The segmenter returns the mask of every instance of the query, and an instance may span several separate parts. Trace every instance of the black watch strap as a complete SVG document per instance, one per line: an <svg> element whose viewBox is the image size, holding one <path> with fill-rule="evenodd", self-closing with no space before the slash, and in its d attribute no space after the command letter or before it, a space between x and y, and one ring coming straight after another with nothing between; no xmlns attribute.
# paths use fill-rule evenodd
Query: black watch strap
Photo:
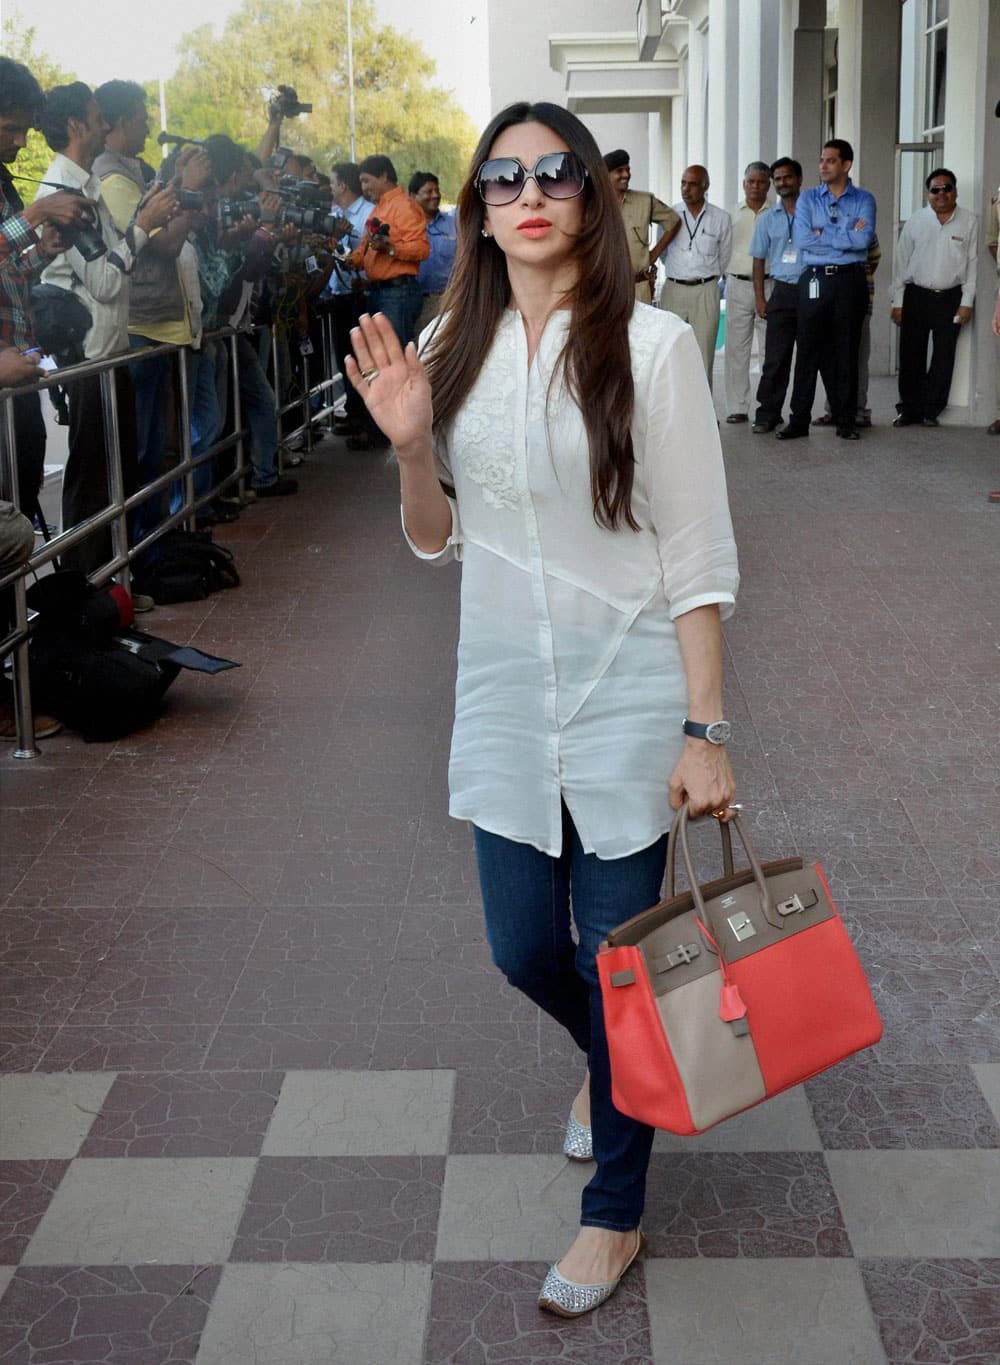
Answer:
<svg viewBox="0 0 1000 1365"><path fill-rule="evenodd" d="M685 718L682 726L685 736L706 740L714 745L723 745L731 738L732 728L728 721L722 720L706 723L695 722Z"/></svg>

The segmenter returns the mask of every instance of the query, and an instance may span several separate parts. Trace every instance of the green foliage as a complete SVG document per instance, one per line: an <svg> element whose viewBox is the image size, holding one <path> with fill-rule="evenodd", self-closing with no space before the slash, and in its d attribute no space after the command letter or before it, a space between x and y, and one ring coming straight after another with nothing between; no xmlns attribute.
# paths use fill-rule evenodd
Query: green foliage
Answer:
<svg viewBox="0 0 1000 1365"><path fill-rule="evenodd" d="M20 11L15 8L3 17L0 49L4 55L28 67L44 91L54 86L70 83L77 78L74 74L61 69L44 54L36 50L36 28L27 25ZM36 180L41 179L52 161L53 153L39 132L31 130L26 147L20 151L15 165L11 167L12 172ZM38 187L18 180L18 189L26 204L33 200Z"/></svg>
<svg viewBox="0 0 1000 1365"><path fill-rule="evenodd" d="M331 161L349 160L346 0L248 0L228 18L219 37L206 25L182 39L180 67L166 85L169 130L196 136L222 131L254 150L266 127L266 95L280 83L294 85L301 99L314 105L314 112L283 124L281 141L314 157L321 169L328 171ZM416 41L390 28L377 25L372 0L355 0L352 9L357 160L376 152L391 156L403 185L416 168L439 173L445 197L455 197L476 141L476 129L447 92L431 84L435 66Z"/></svg>

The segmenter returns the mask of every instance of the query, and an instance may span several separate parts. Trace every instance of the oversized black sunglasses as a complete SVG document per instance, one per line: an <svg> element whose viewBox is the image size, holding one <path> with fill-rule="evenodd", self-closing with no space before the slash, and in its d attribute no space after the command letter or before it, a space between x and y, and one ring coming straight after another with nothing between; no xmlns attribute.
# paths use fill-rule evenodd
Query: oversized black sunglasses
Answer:
<svg viewBox="0 0 1000 1365"><path fill-rule="evenodd" d="M512 203L518 198L528 178L532 178L544 196L554 199L569 199L579 196L584 190L588 173L579 157L568 151L543 154L530 172L517 158L504 157L488 159L480 167L475 178L476 187L483 202L491 206L500 206Z"/></svg>
<svg viewBox="0 0 1000 1365"><path fill-rule="evenodd" d="M928 187L928 192L931 194L942 194L954 192L955 186L948 184L944 184L942 185L932 185Z"/></svg>

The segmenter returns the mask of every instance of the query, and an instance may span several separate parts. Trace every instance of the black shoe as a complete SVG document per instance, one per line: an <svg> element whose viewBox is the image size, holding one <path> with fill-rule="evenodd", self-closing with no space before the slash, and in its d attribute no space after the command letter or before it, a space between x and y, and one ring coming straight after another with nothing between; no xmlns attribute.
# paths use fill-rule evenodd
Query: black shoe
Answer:
<svg viewBox="0 0 1000 1365"><path fill-rule="evenodd" d="M853 428L838 428L837 433L837 437L844 440L857 441L861 439L858 431Z"/></svg>
<svg viewBox="0 0 1000 1365"><path fill-rule="evenodd" d="M940 424L937 418L933 417L924 417L921 424L926 427L938 427Z"/></svg>
<svg viewBox="0 0 1000 1365"><path fill-rule="evenodd" d="M894 420L892 424L894 428L900 428L919 424L920 419L899 413Z"/></svg>
<svg viewBox="0 0 1000 1365"><path fill-rule="evenodd" d="M289 495L298 491L298 481L293 478L282 476L273 483L267 486L254 488L257 498L266 498Z"/></svg>
<svg viewBox="0 0 1000 1365"><path fill-rule="evenodd" d="M778 421L764 420L755 420L751 428L753 434L767 434L774 430L778 425Z"/></svg>
<svg viewBox="0 0 1000 1365"><path fill-rule="evenodd" d="M778 440L792 440L804 437L808 437L809 433L808 427L801 427L790 424L775 433Z"/></svg>

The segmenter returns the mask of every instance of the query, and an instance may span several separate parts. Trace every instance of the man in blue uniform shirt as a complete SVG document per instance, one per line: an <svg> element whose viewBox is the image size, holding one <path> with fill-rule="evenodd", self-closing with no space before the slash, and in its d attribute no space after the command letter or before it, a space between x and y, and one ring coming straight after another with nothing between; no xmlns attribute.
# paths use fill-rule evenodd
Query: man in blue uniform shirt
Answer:
<svg viewBox="0 0 1000 1365"><path fill-rule="evenodd" d="M859 440L856 424L859 343L868 301L865 265L876 226L875 197L854 185L849 176L854 157L852 146L843 139L833 139L824 144L819 166L821 184L799 195L793 225L793 241L804 267L798 283L797 354L789 423L778 435L778 439L794 439L808 435L818 373L822 374L839 438Z"/></svg>
<svg viewBox="0 0 1000 1365"><path fill-rule="evenodd" d="M757 408L752 429L755 435L772 431L780 424L797 332L798 281L803 269L800 253L793 240L793 223L803 177L800 162L783 156L771 165L770 173L778 201L757 219L750 248L757 315L766 320L765 347L761 376L757 391ZM766 278L773 282L770 296L766 291Z"/></svg>
<svg viewBox="0 0 1000 1365"><path fill-rule="evenodd" d="M432 172L416 171L410 179L408 193L425 213L430 256L419 264L418 280L423 296L423 304L415 331L416 337L436 317L454 264L457 246L457 226L454 214L440 211L441 193L438 178Z"/></svg>

